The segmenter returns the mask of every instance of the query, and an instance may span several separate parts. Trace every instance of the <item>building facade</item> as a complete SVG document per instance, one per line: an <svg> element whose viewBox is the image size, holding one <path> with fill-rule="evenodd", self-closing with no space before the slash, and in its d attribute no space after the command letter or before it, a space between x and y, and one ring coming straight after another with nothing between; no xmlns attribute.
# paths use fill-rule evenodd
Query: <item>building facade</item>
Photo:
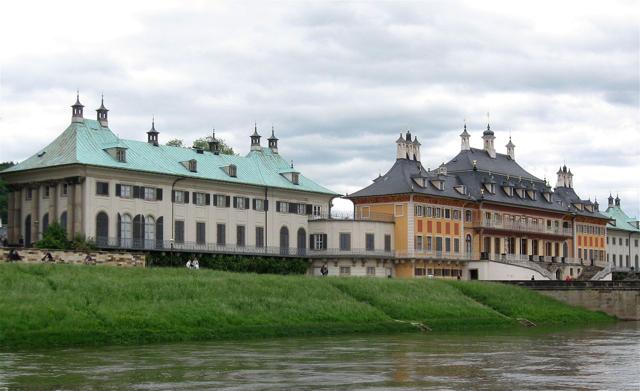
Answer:
<svg viewBox="0 0 640 391"><path fill-rule="evenodd" d="M573 174L565 165L558 170L555 190L544 180L537 178L522 168L515 160L515 145L509 140L506 154L497 153L494 146L495 136L489 125L483 133L483 149L472 148L466 124L461 136L461 150L454 158L431 171L421 164L420 142L408 132L396 140L396 162L387 173L376 178L370 186L347 196L354 204L354 215L363 218L374 215L391 216L395 224L395 248L394 273L400 277L422 277L478 279L524 279L535 278L560 279L569 276L576 278L588 267L600 268L606 265L605 228L608 218L599 212L597 202L581 199L573 188Z"/></svg>
<svg viewBox="0 0 640 391"><path fill-rule="evenodd" d="M621 207L621 200L617 195L615 199L610 195L608 199L608 206L604 214L611 219L609 223L606 227L607 231L606 248L607 246L607 258L614 270L625 271L633 270L637 271L640 270L640 221L627 215Z"/></svg>
<svg viewBox="0 0 640 391"><path fill-rule="evenodd" d="M10 243L29 245L39 240L52 222L59 222L71 238L78 234L93 239L100 248L111 248L257 254L284 256L307 256L311 220L331 214L331 200L338 195L305 177L278 153L278 141L272 129L267 146L262 146L256 127L250 138L250 152L245 156L220 154L220 144L213 133L207 149L173 147L160 144L154 122L147 134L146 142L120 139L108 126L108 111L103 104L98 108L96 121L83 117L83 107L78 98L72 109L72 121L65 131L51 143L26 160L2 172L9 186L8 202L9 206L8 239Z"/></svg>

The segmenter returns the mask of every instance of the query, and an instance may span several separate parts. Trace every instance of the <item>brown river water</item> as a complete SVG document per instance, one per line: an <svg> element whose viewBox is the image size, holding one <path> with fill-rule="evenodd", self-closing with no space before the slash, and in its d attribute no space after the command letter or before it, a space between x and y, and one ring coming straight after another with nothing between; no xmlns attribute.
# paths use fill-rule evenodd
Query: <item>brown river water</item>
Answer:
<svg viewBox="0 0 640 391"><path fill-rule="evenodd" d="M531 330L514 333L468 334L414 334L323 337L171 344L118 347L55 349L18 352L0 352L0 390L294 390L640 390L640 322L621 322L614 325L556 331L544 330Z"/></svg>

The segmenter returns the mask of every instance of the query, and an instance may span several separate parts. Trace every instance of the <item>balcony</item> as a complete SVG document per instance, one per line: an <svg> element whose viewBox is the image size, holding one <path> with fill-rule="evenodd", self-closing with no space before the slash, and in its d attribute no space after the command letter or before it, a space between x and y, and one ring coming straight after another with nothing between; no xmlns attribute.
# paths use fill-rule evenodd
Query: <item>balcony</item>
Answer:
<svg viewBox="0 0 640 391"><path fill-rule="evenodd" d="M474 226L477 227L508 231L513 232L534 233L549 235L554 235L558 236L571 237L573 234L572 228L562 227L550 227L543 224L535 224L508 222L497 222L493 220L483 219L474 221Z"/></svg>
<svg viewBox="0 0 640 391"><path fill-rule="evenodd" d="M362 221L385 222L394 222L394 217L392 214L388 214L375 212L371 212L366 214L358 214L354 215L349 213L334 213L328 214L324 213L319 215L309 215L309 221L323 220L346 221Z"/></svg>
<svg viewBox="0 0 640 391"><path fill-rule="evenodd" d="M419 258L423 259L444 260L449 260L466 261L473 260L473 254L464 252L458 253L452 252L421 250L414 250L413 253L404 250L395 252L397 258Z"/></svg>
<svg viewBox="0 0 640 391"><path fill-rule="evenodd" d="M327 257L336 258L350 258L354 257L361 258L393 258L395 255L393 251L376 250L357 249L343 250L333 248L335 249L311 249L307 250L307 256L314 258L323 258Z"/></svg>
<svg viewBox="0 0 640 391"><path fill-rule="evenodd" d="M554 256L533 255L523 254L493 254L482 252L480 255L482 260L500 261L507 262L513 262L528 261L532 262L555 263L581 264L581 261L575 258L568 257Z"/></svg>

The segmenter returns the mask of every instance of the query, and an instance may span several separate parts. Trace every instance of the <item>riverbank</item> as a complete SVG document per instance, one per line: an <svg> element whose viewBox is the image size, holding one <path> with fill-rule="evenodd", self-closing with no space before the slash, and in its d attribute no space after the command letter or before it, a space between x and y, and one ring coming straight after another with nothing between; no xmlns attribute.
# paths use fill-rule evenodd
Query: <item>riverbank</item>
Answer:
<svg viewBox="0 0 640 391"><path fill-rule="evenodd" d="M215 271L160 268L146 269L45 265L2 264L0 272L0 345L9 348L142 343L306 335L329 335L352 333L475 330L523 327L518 319L525 319L539 326L574 325L613 321L608 315L567 305L523 288L495 283L424 280L398 280L355 278L324 278L227 273Z"/></svg>

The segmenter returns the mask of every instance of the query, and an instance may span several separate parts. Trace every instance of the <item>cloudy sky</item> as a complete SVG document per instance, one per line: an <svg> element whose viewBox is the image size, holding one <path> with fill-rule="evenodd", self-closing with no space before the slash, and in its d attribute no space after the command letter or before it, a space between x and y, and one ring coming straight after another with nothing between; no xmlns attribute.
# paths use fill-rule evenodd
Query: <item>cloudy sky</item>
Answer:
<svg viewBox="0 0 640 391"><path fill-rule="evenodd" d="M275 126L282 154L310 177L338 192L353 192L390 167L395 157L395 141L401 130L410 129L422 142L422 164L433 168L459 151L459 135L465 117L475 146L481 147L480 136L489 116L501 152L511 135L516 146L516 159L533 174L555 182L555 170L565 162L575 174L575 186L582 198L595 197L604 205L609 192L618 193L630 214L640 215L640 42L640 8L635 1L519 2L339 2L85 1L18 1L0 4L0 161L25 159L54 138L68 125L76 88L91 117L102 92L110 112L110 127L123 138L144 140L153 114L162 140L181 138L187 142L210 133L212 128L240 153L247 153L254 120L264 136Z"/></svg>

